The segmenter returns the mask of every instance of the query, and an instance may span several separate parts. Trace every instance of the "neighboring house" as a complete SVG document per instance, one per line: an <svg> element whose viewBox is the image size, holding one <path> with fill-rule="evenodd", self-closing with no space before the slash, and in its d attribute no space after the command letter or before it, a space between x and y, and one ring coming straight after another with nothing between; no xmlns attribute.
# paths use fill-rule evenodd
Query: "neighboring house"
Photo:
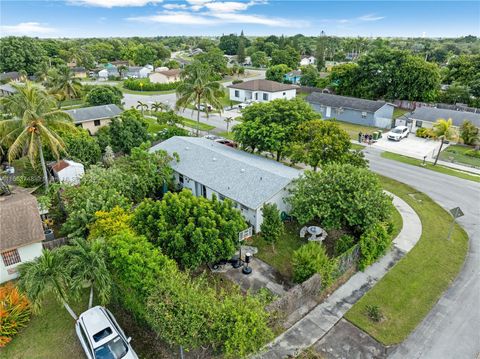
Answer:
<svg viewBox="0 0 480 359"><path fill-rule="evenodd" d="M87 72L85 68L86 67L73 67L71 70L73 73L75 77L80 78L86 78L87 76Z"/></svg>
<svg viewBox="0 0 480 359"><path fill-rule="evenodd" d="M300 70L293 70L284 75L285 82L286 81L287 81L293 84L300 84L300 80L302 75L302 71Z"/></svg>
<svg viewBox="0 0 480 359"><path fill-rule="evenodd" d="M160 72L169 70L169 68L165 66L159 66L161 67L157 67L153 70L156 72Z"/></svg>
<svg viewBox="0 0 480 359"><path fill-rule="evenodd" d="M105 68L99 71L98 74L99 79L103 80L107 80L111 77L116 77L120 76L119 72L116 66L109 64L105 67Z"/></svg>
<svg viewBox="0 0 480 359"><path fill-rule="evenodd" d="M8 96L11 95L16 92L15 88L9 84L7 83L8 84L0 85L0 97Z"/></svg>
<svg viewBox="0 0 480 359"><path fill-rule="evenodd" d="M243 102L246 101L250 101L267 102L273 100L282 98L287 99L293 99L296 95L296 86L263 79L253 80L228 86L230 100Z"/></svg>
<svg viewBox="0 0 480 359"><path fill-rule="evenodd" d="M252 57L248 56L246 57L245 58L245 59L243 63L243 66L251 66L252 64L251 58Z"/></svg>
<svg viewBox="0 0 480 359"><path fill-rule="evenodd" d="M128 68L124 74L124 77L131 78L147 78L148 76L152 71L149 69L145 67L140 67L130 66Z"/></svg>
<svg viewBox="0 0 480 359"><path fill-rule="evenodd" d="M219 200L230 199L234 207L238 209L256 232L260 231L260 226L263 220L261 209L264 203L275 203L280 210L288 213L290 208L283 200L288 196L292 181L298 177L302 172L272 160L223 145L204 138L186 137L175 136L152 147L149 151L166 150L169 154L178 153L179 161L172 161L171 165L174 171L174 181L180 187L190 189L194 195L211 199L214 194Z"/></svg>
<svg viewBox="0 0 480 359"><path fill-rule="evenodd" d="M121 66L127 66L129 65L129 61L119 60L115 61L112 61L111 64L118 67Z"/></svg>
<svg viewBox="0 0 480 359"><path fill-rule="evenodd" d="M323 119L335 118L338 120L351 123L382 128L391 128L394 108L395 106L389 103L382 101L374 101L351 97L341 96L317 92L313 92L305 100L311 104L315 111L321 113Z"/></svg>
<svg viewBox="0 0 480 359"><path fill-rule="evenodd" d="M414 132L419 128L423 127L428 128L432 128L435 122L440 118L448 120L448 119L452 119L452 123L457 129L461 126L465 120L472 122L476 127L480 128L480 112L478 113L464 111L460 111L448 109L444 109L422 106L423 107L418 107L411 113L404 115L397 119L395 124L398 126L403 125L408 126L411 131Z"/></svg>
<svg viewBox="0 0 480 359"><path fill-rule="evenodd" d="M15 72L4 72L0 74L0 82L5 83L11 81L19 81L21 80L21 76L19 72L13 71Z"/></svg>
<svg viewBox="0 0 480 359"><path fill-rule="evenodd" d="M17 266L25 262L30 261L41 255L42 251L42 242L45 238L44 231L36 198L27 192L17 189L13 189L11 194L0 196L0 253L1 257L0 262L0 284L18 277Z"/></svg>
<svg viewBox="0 0 480 359"><path fill-rule="evenodd" d="M67 67L72 68L77 67L77 63L76 59L72 59L71 61L67 63Z"/></svg>
<svg viewBox="0 0 480 359"><path fill-rule="evenodd" d="M351 61L355 60L359 57L360 53L354 52L350 52L346 54L345 57L346 60Z"/></svg>
<svg viewBox="0 0 480 359"><path fill-rule="evenodd" d="M180 76L181 70L179 69L173 69L169 70L165 70L151 73L149 75L150 82L155 83L169 83L176 82L180 80Z"/></svg>
<svg viewBox="0 0 480 359"><path fill-rule="evenodd" d="M123 112L116 104L111 104L109 105L104 105L66 110L65 112L69 114L73 119L76 126L86 129L92 136L97 132L99 128L109 124L112 118L119 116Z"/></svg>
<svg viewBox="0 0 480 359"><path fill-rule="evenodd" d="M313 56L303 56L300 61L300 66L302 66L315 65L316 61L316 58Z"/></svg>
<svg viewBox="0 0 480 359"><path fill-rule="evenodd" d="M153 65L149 64L148 64L144 66L145 68L151 71L155 70L154 69Z"/></svg>
<svg viewBox="0 0 480 359"><path fill-rule="evenodd" d="M203 50L199 48L196 48L190 51L190 56L192 56L192 57L200 54L203 53Z"/></svg>
<svg viewBox="0 0 480 359"><path fill-rule="evenodd" d="M81 178L85 173L83 164L69 160L60 160L60 161L49 164L54 177L58 182L64 182L75 185L79 184Z"/></svg>

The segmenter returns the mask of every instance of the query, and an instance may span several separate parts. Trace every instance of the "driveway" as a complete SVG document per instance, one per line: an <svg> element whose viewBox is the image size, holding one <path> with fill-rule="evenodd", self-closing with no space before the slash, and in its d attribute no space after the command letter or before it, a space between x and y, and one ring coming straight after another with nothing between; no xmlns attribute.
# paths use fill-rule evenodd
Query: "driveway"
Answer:
<svg viewBox="0 0 480 359"><path fill-rule="evenodd" d="M387 151L411 157L422 159L427 155L427 160L433 159L437 152L440 146L440 142L421 138L417 137L413 134L410 134L408 138L405 138L398 142L396 141L388 140L385 133L382 138L372 145L370 147L376 148L380 150Z"/></svg>

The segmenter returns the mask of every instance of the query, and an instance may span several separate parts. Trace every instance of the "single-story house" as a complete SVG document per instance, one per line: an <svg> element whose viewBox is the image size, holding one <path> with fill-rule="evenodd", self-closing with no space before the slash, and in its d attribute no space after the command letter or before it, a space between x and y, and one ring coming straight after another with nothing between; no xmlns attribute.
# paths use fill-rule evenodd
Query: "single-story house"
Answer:
<svg viewBox="0 0 480 359"><path fill-rule="evenodd" d="M145 67L141 67L131 66L124 72L123 76L129 78L146 78L149 76L148 75L153 71Z"/></svg>
<svg viewBox="0 0 480 359"><path fill-rule="evenodd" d="M465 120L472 122L476 127L480 128L480 109L477 113L465 111L461 111L449 109L442 109L433 107L421 106L423 107L418 107L412 112L397 119L395 125L399 126L402 125L408 126L413 133L419 128L423 127L428 128L432 128L435 122L439 119L452 119L452 123L457 129L461 126Z"/></svg>
<svg viewBox="0 0 480 359"><path fill-rule="evenodd" d="M17 266L25 262L30 261L41 255L43 247L42 242L45 238L43 226L40 215L36 197L25 191L20 189L13 189L9 195L5 194L0 197L0 253L1 257L0 264L0 284L18 277Z"/></svg>
<svg viewBox="0 0 480 359"><path fill-rule="evenodd" d="M104 105L73 109L64 111L72 117L76 126L86 129L92 135L96 133L98 129L110 123L111 119L118 116L123 112L117 105L113 104Z"/></svg>
<svg viewBox="0 0 480 359"><path fill-rule="evenodd" d="M80 180L85 172L83 164L74 161L68 160L62 160L55 162L50 165L51 170L54 177L58 182L64 182L76 185L79 184Z"/></svg>
<svg viewBox="0 0 480 359"><path fill-rule="evenodd" d="M123 60L118 60L114 61L111 61L110 63L115 66L119 67L120 66L127 66L129 65L129 61Z"/></svg>
<svg viewBox="0 0 480 359"><path fill-rule="evenodd" d="M275 81L260 79L257 80L252 80L228 86L229 90L229 96L230 100L239 102L250 101L267 102L273 100L282 98L287 99L295 99L297 87L293 85L280 83Z"/></svg>
<svg viewBox="0 0 480 359"><path fill-rule="evenodd" d="M243 66L250 66L252 65L252 61L250 56L246 56L244 62L243 61Z"/></svg>
<svg viewBox="0 0 480 359"><path fill-rule="evenodd" d="M284 75L284 79L290 83L295 84L300 84L300 80L302 75L302 71L300 70L293 70Z"/></svg>
<svg viewBox="0 0 480 359"><path fill-rule="evenodd" d="M318 92L314 92L307 96L306 101L310 103L314 110L322 114L322 118L326 119L335 118L338 120L357 124L377 127L382 128L392 128L394 105L383 101L374 101L351 97L341 96Z"/></svg>
<svg viewBox="0 0 480 359"><path fill-rule="evenodd" d="M8 84L0 85L0 97L8 96L11 95L16 92L15 88L9 84L7 83Z"/></svg>
<svg viewBox="0 0 480 359"><path fill-rule="evenodd" d="M108 64L105 68L99 71L98 74L99 79L104 80L108 80L109 77L116 77L120 76L119 72L116 66L111 64Z"/></svg>
<svg viewBox="0 0 480 359"><path fill-rule="evenodd" d="M149 76L150 82L155 83L169 83L176 82L180 80L180 76L181 70L179 69L169 69L171 70L166 70L155 72L150 73Z"/></svg>
<svg viewBox="0 0 480 359"><path fill-rule="evenodd" d="M75 77L80 78L86 78L87 76L87 72L85 68L86 67L73 67L71 70L73 73Z"/></svg>
<svg viewBox="0 0 480 359"><path fill-rule="evenodd" d="M199 48L194 48L196 49L192 49L190 52L190 56L192 56L192 57L203 53L204 52L203 50Z"/></svg>
<svg viewBox="0 0 480 359"><path fill-rule="evenodd" d="M313 65L316 63L316 58L313 56L303 56L300 61L300 66L304 66Z"/></svg>
<svg viewBox="0 0 480 359"><path fill-rule="evenodd" d="M240 150L203 138L175 136L152 147L150 151L164 150L170 154L177 153L180 161L172 161L171 165L174 172L174 181L180 187L191 190L194 195L211 199L214 194L219 200L230 199L234 207L238 209L256 232L260 231L260 226L263 220L261 209L264 203L275 203L281 211L288 213L291 208L283 201L289 194L292 182L303 172L275 161Z"/></svg>
<svg viewBox="0 0 480 359"><path fill-rule="evenodd" d="M157 67L153 70L156 72L160 72L169 70L169 68L165 66L159 66L161 67Z"/></svg>
<svg viewBox="0 0 480 359"><path fill-rule="evenodd" d="M5 83L5 82L14 81L19 81L21 80L21 76L19 72L14 71L12 72L6 72L0 73L0 82Z"/></svg>

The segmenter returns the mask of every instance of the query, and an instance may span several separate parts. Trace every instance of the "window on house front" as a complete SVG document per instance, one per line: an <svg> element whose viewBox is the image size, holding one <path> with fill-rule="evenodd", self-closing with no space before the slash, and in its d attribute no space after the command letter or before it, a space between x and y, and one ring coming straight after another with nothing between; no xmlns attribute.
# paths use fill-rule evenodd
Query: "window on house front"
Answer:
<svg viewBox="0 0 480 359"><path fill-rule="evenodd" d="M263 93L263 99L264 101L268 101L268 94L267 93Z"/></svg>
<svg viewBox="0 0 480 359"><path fill-rule="evenodd" d="M237 97L237 99L240 95L239 91L237 90L236 89L234 93L235 97Z"/></svg>
<svg viewBox="0 0 480 359"><path fill-rule="evenodd" d="M181 174L179 174L179 181L183 186L184 182L184 176Z"/></svg>
<svg viewBox="0 0 480 359"><path fill-rule="evenodd" d="M286 96L286 92L283 92L283 96Z"/></svg>
<svg viewBox="0 0 480 359"><path fill-rule="evenodd" d="M205 185L201 185L201 195L205 198L207 198L207 194L206 187Z"/></svg>
<svg viewBox="0 0 480 359"><path fill-rule="evenodd" d="M82 124L80 123L74 125L77 127L83 128Z"/></svg>
<svg viewBox="0 0 480 359"><path fill-rule="evenodd" d="M241 207L241 210L246 211L249 209L245 206L243 205L239 206Z"/></svg>
<svg viewBox="0 0 480 359"><path fill-rule="evenodd" d="M418 128L422 128L423 124L423 122L422 121L418 121L417 119L416 123L416 127Z"/></svg>
<svg viewBox="0 0 480 359"><path fill-rule="evenodd" d="M101 123L100 120L94 120L94 126L100 126Z"/></svg>
<svg viewBox="0 0 480 359"><path fill-rule="evenodd" d="M17 249L13 249L13 250L2 252L1 255L5 266L9 266L21 262L21 259Z"/></svg>
<svg viewBox="0 0 480 359"><path fill-rule="evenodd" d="M366 118L367 116L367 112L362 112L361 115L362 118Z"/></svg>
<svg viewBox="0 0 480 359"><path fill-rule="evenodd" d="M224 201L225 200L225 196L221 194L219 194L219 199L220 201Z"/></svg>

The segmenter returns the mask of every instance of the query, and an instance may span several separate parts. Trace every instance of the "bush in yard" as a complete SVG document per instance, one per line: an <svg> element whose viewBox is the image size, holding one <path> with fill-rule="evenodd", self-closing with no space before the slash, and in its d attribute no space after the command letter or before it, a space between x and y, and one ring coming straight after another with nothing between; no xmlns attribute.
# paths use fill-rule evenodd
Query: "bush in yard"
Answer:
<svg viewBox="0 0 480 359"><path fill-rule="evenodd" d="M26 326L30 318L31 310L29 302L27 298L24 294L20 293L17 287L12 282L8 282L0 287L0 347L3 347L10 342L20 329Z"/></svg>
<svg viewBox="0 0 480 359"><path fill-rule="evenodd" d="M465 151L465 155L470 157L479 158L480 158L480 150L472 149Z"/></svg>
<svg viewBox="0 0 480 359"><path fill-rule="evenodd" d="M327 287L332 283L334 276L334 272L336 268L336 261L328 256L326 252L325 247L318 243L310 242L294 251L292 260L293 270L293 279L296 283L300 283L306 280L316 273L320 274L322 281L322 286Z"/></svg>
<svg viewBox="0 0 480 359"><path fill-rule="evenodd" d="M460 136L465 144L469 145L473 145L478 144L480 140L480 136L478 127L475 126L471 121L465 120L462 124L460 128Z"/></svg>
<svg viewBox="0 0 480 359"><path fill-rule="evenodd" d="M106 86L100 85L102 86L95 85L90 89L85 98L86 102L91 106L95 106L112 104L121 105L123 94L117 87L105 85Z"/></svg>
<svg viewBox="0 0 480 359"><path fill-rule="evenodd" d="M360 270L364 270L368 266L372 264L381 256L385 254L386 250L390 247L392 239L388 233L385 224L379 222L374 224L367 228L361 236L359 241L360 249L360 257L359 266Z"/></svg>
<svg viewBox="0 0 480 359"><path fill-rule="evenodd" d="M243 83L243 80L237 79L236 79L232 81L232 84L236 84Z"/></svg>
<svg viewBox="0 0 480 359"><path fill-rule="evenodd" d="M326 229L335 229L350 228L360 233L371 225L380 221L385 221L390 218L391 208L391 199L384 193L376 175L365 168L359 168L349 164L333 164L324 166L322 172L305 171L304 175L297 181L291 195L287 200L292 206L291 213L302 225L314 220L319 222Z"/></svg>
<svg viewBox="0 0 480 359"><path fill-rule="evenodd" d="M335 253L337 256L342 254L346 252L348 250L355 245L355 239L353 236L344 234L335 243Z"/></svg>
<svg viewBox="0 0 480 359"><path fill-rule="evenodd" d="M215 262L222 259L228 259L234 254L238 241L238 233L246 228L246 224L240 212L232 207L230 201L220 201L215 198L211 200L201 197L196 197L188 189L178 193L166 193L162 201L145 200L136 208L132 222L135 229L161 248L163 253L174 259L184 268L196 268L202 264Z"/></svg>
<svg viewBox="0 0 480 359"><path fill-rule="evenodd" d="M365 307L365 311L367 315L371 320L375 322L379 322L382 318L383 317L380 309L378 305L366 305Z"/></svg>
<svg viewBox="0 0 480 359"><path fill-rule="evenodd" d="M266 241L270 242L273 246L284 232L284 224L280 217L280 214L277 205L273 203L274 204L265 203L261 209L263 218L263 221L260 228L262 236Z"/></svg>
<svg viewBox="0 0 480 359"><path fill-rule="evenodd" d="M153 83L148 79L128 79L124 81L123 86L127 89L137 91L163 91L174 90L178 86L179 82L165 83Z"/></svg>

